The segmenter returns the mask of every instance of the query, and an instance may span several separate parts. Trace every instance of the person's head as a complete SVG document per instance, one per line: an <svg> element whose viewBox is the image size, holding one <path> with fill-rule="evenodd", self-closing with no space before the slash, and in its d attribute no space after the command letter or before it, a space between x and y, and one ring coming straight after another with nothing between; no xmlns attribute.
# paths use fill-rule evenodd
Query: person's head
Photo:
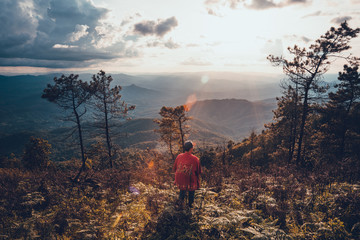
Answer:
<svg viewBox="0 0 360 240"><path fill-rule="evenodd" d="M184 144L184 149L187 153L188 152L192 149L193 149L194 146L192 142L190 141L186 141Z"/></svg>

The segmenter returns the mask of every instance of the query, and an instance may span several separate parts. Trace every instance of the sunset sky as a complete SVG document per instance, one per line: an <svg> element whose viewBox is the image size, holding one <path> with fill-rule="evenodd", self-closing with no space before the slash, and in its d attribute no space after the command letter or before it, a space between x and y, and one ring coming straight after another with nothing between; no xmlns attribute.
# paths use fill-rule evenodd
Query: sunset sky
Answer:
<svg viewBox="0 0 360 240"><path fill-rule="evenodd" d="M217 71L224 72L239 72L280 73L282 69L272 67L265 57L270 54L280 55L285 54L288 46L298 45L308 46L332 26L337 26L346 19L352 28L360 27L360 0L0 0L0 74L44 73L49 72L95 72L101 69L114 73L156 73ZM351 41L351 52L360 57L360 38ZM331 70L337 73L338 67Z"/></svg>

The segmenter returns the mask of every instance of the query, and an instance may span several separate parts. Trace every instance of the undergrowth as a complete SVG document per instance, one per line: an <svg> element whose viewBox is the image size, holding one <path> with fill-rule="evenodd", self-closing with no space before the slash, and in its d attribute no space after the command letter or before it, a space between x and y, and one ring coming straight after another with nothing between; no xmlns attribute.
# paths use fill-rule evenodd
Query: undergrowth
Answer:
<svg viewBox="0 0 360 240"><path fill-rule="evenodd" d="M109 169L88 169L82 176L79 182L73 182L72 178L77 172L69 166L57 166L41 171L30 171L14 168L0 168L0 239L355 239L359 237L360 221L360 185L333 180L329 182L324 176L313 173L306 173L291 166L273 166L267 170L253 169L239 165L229 166L215 165L208 169L204 168L201 188L197 190L194 209L181 208L177 205L178 191L173 184L172 164L167 158L156 152L149 152L130 167Z"/></svg>

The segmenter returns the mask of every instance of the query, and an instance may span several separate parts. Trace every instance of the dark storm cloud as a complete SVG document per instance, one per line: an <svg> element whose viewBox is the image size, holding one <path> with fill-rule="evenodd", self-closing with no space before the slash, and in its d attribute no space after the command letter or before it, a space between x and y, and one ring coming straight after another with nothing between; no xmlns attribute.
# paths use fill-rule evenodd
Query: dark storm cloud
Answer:
<svg viewBox="0 0 360 240"><path fill-rule="evenodd" d="M49 60L33 59L13 58L0 58L0 66L24 66L35 67L56 68L71 68L86 67L90 65L90 64L95 62L87 61L88 62L82 61L83 62L77 61L63 61Z"/></svg>
<svg viewBox="0 0 360 240"><path fill-rule="evenodd" d="M155 35L161 37L172 30L172 29L178 25L178 23L175 17L173 17L163 20L158 20L158 22L152 21L144 21L140 23L135 24L134 27L134 31L141 34L142 35Z"/></svg>
<svg viewBox="0 0 360 240"><path fill-rule="evenodd" d="M35 0L31 1L23 0L16 1L10 0L0 0L0 19L2 26L0 29L0 66L30 66L53 67L81 66L88 65L91 60L98 59L108 59L131 56L131 51L125 48L125 42L119 42L107 47L95 47L95 44L103 37L96 30L97 26L101 25L100 20L105 18L109 10L94 6L91 1L83 0Z"/></svg>
<svg viewBox="0 0 360 240"><path fill-rule="evenodd" d="M0 20L1 24L0 33L0 49L10 49L25 45L30 41L34 39L36 29L34 25L35 23L30 14L26 9L22 9L19 5L19 1L7 0L2 0L0 3Z"/></svg>
<svg viewBox="0 0 360 240"><path fill-rule="evenodd" d="M74 26L74 23L79 24L85 24L89 26L94 27L97 25L99 20L104 17L108 10L103 8L98 8L92 5L90 1L78 0L51 0L49 8L47 9L47 13L49 18L54 19L58 22L59 26L66 28L70 28ZM68 30L73 30L72 28Z"/></svg>
<svg viewBox="0 0 360 240"><path fill-rule="evenodd" d="M350 16L341 16L343 17L338 17L331 20L332 23L340 24L344 22L344 21L348 21L352 19L352 17Z"/></svg>

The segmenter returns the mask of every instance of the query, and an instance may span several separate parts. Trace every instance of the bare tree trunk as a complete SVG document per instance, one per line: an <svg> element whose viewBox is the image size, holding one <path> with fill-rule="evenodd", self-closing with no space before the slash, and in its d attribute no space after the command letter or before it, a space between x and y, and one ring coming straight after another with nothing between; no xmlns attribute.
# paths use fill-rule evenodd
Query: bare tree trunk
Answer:
<svg viewBox="0 0 360 240"><path fill-rule="evenodd" d="M291 162L293 158L295 147L297 131L297 127L298 117L297 111L298 103L298 85L296 84L295 100L294 105L293 114L292 118L293 117L291 125L292 128L291 129L292 133L290 137L291 141L291 144L289 150L288 163L292 163Z"/></svg>
<svg viewBox="0 0 360 240"><path fill-rule="evenodd" d="M172 157L173 162L175 160L175 156L172 149L172 139L170 139L169 144L169 150Z"/></svg>
<svg viewBox="0 0 360 240"><path fill-rule="evenodd" d="M178 120L179 124L179 128L181 140L182 148L182 152L184 152L184 135L182 127L181 119Z"/></svg>
<svg viewBox="0 0 360 240"><path fill-rule="evenodd" d="M74 181L77 181L80 175L85 169L85 163L86 161L85 156L83 143L82 130L80 120L79 114L77 112L75 106L74 106L73 110L76 117L77 129L78 127L79 140L81 151L82 164L81 168L80 168L78 173L75 178Z"/></svg>

